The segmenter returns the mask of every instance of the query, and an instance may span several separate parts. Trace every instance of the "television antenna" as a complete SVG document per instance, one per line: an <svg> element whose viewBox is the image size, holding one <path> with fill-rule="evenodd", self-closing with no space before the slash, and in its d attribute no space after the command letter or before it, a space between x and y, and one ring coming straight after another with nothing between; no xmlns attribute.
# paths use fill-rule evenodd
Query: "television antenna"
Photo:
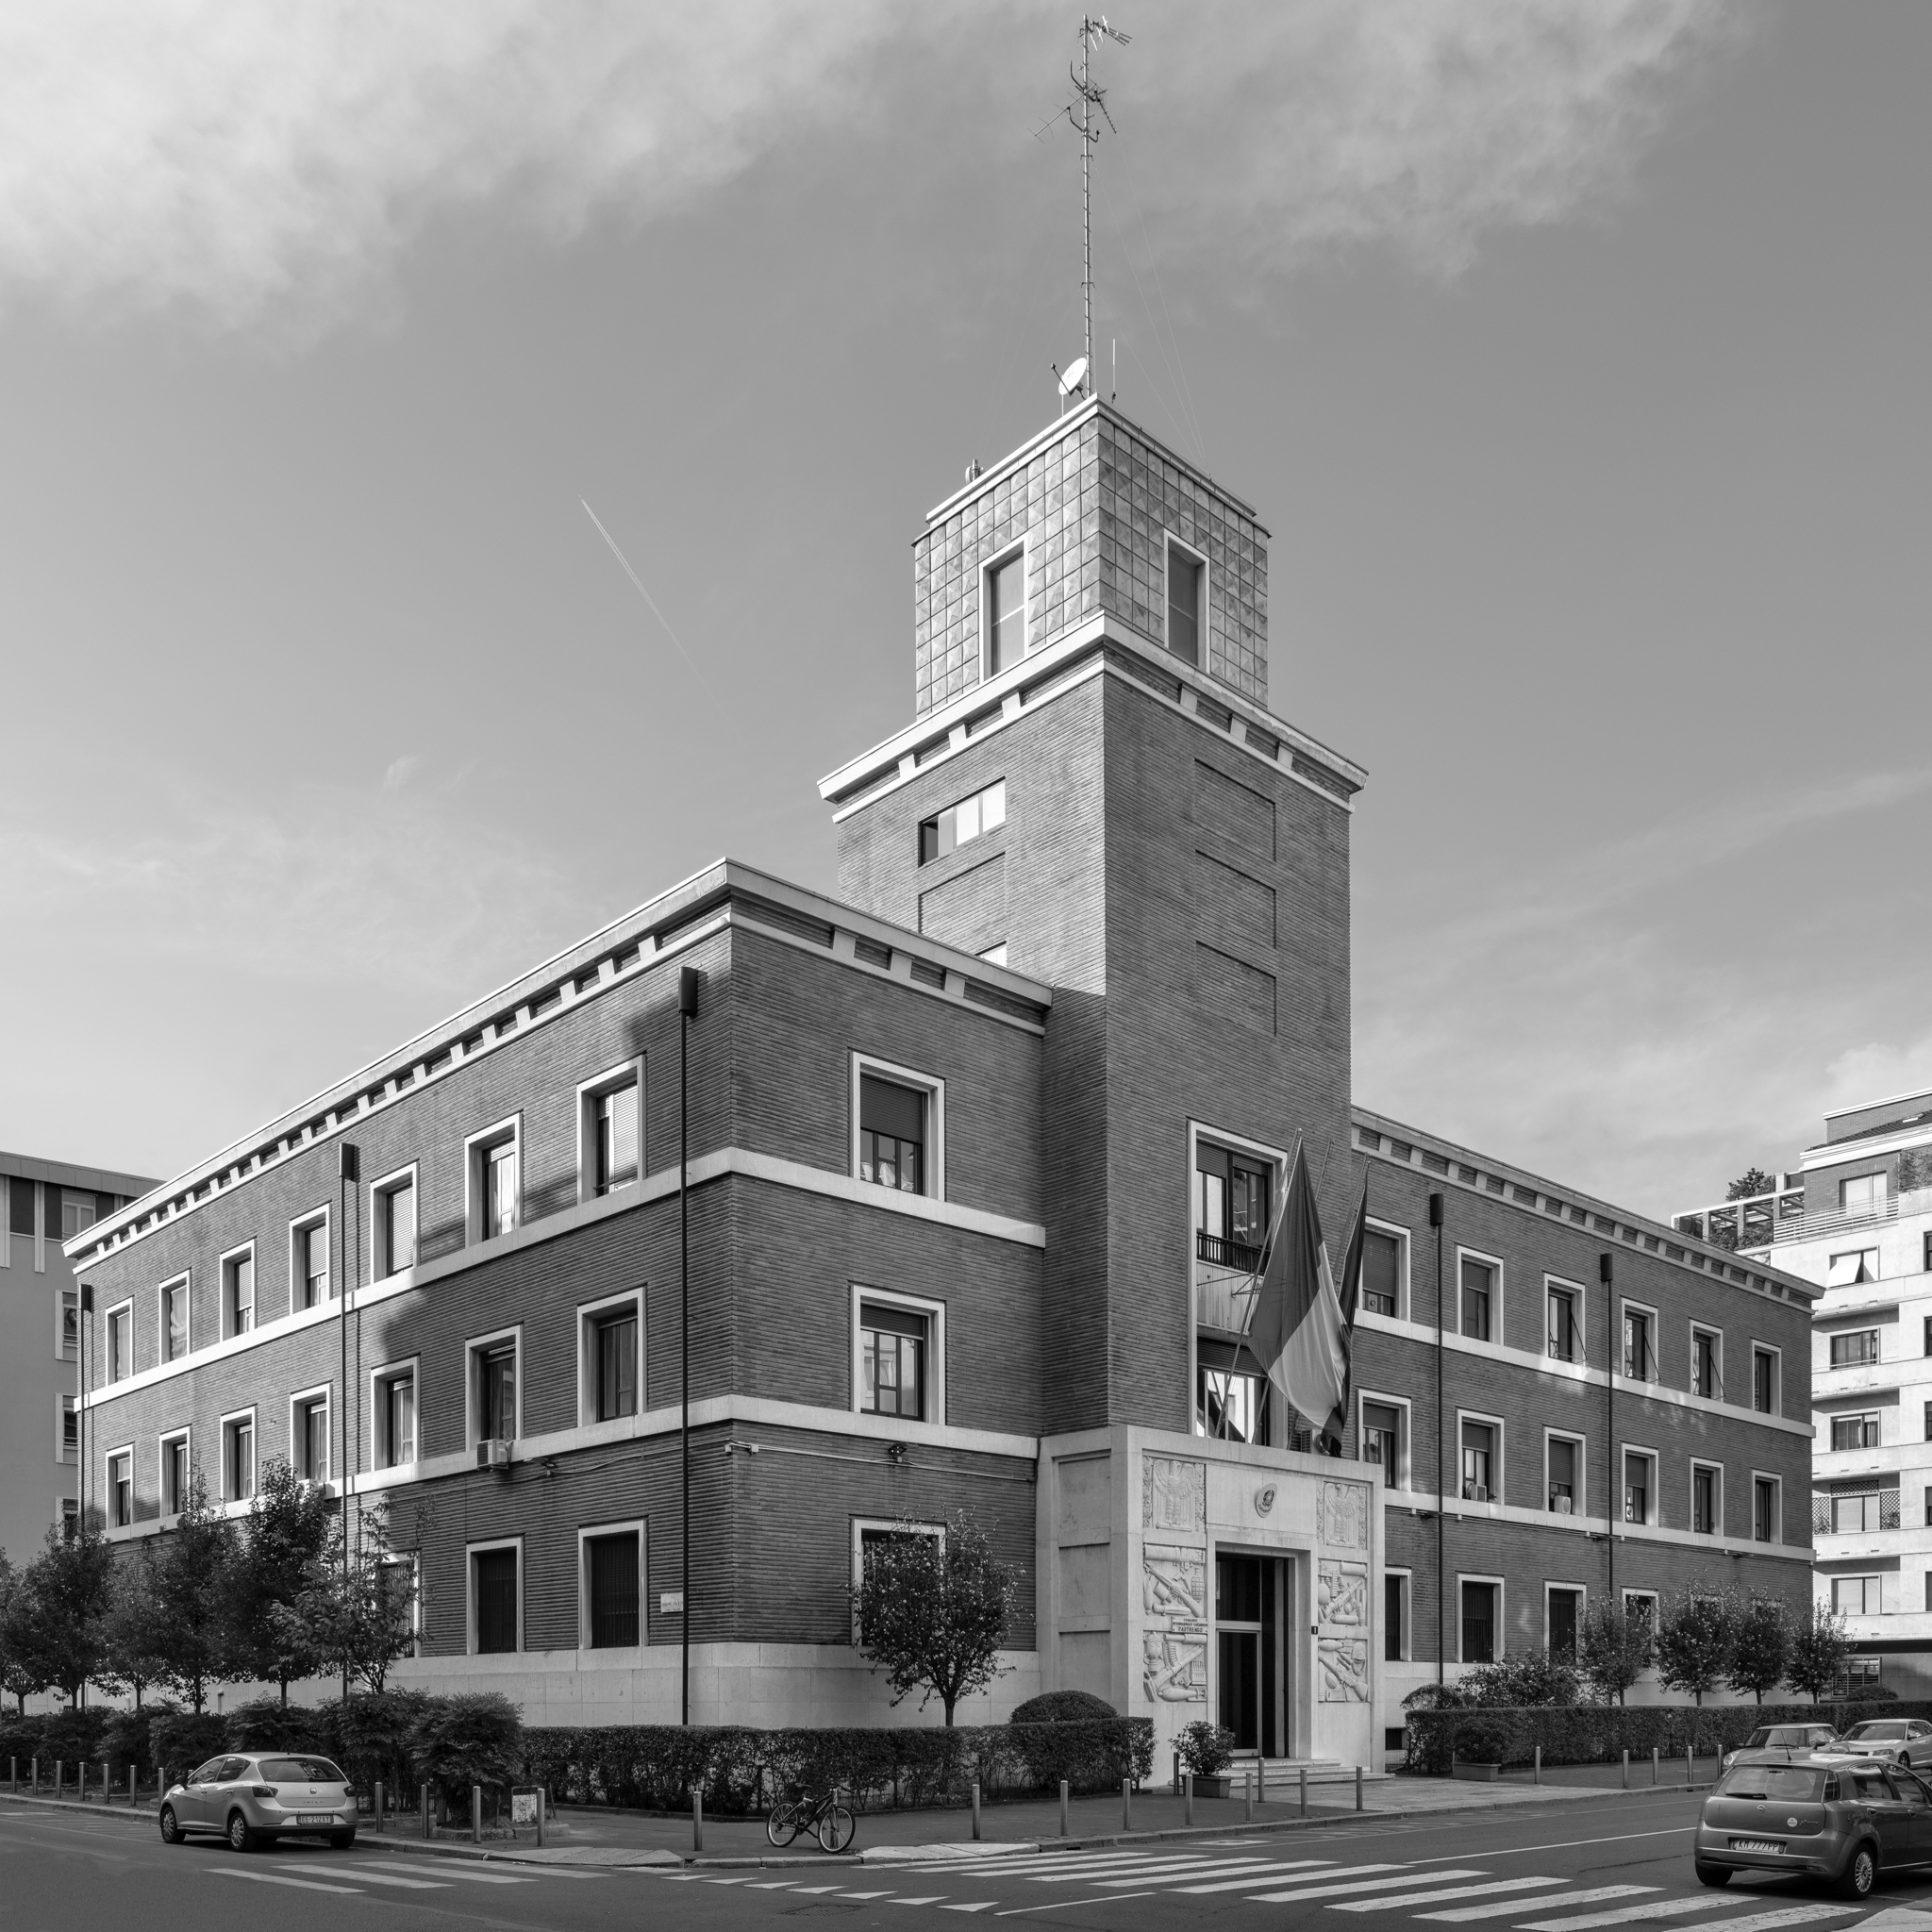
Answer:
<svg viewBox="0 0 1932 1932"><path fill-rule="evenodd" d="M1131 36L1111 26L1104 15L1083 15L1078 31L1081 51L1077 72L1070 63L1070 78L1074 95L1061 110L1069 125L1082 137L1083 356L1074 368L1079 371L1082 394L1092 394L1092 286L1091 233L1091 160L1101 131L1094 119L1095 111L1109 130L1118 133L1106 105L1106 90L1091 81L1091 56L1096 42L1108 39L1124 46L1130 43ZM1039 139L1061 118L1057 114L1035 132ZM1063 385L1062 395L1071 394L1071 385Z"/></svg>

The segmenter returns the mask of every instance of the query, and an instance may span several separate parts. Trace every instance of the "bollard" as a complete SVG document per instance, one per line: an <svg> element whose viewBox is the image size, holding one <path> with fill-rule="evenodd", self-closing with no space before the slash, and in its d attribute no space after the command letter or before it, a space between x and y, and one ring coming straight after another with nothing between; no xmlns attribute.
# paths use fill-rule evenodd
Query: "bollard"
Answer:
<svg viewBox="0 0 1932 1932"><path fill-rule="evenodd" d="M1363 1793L1363 1781L1364 1777L1363 1767L1358 1764L1355 1769L1355 1808L1357 1813L1364 1809Z"/></svg>
<svg viewBox="0 0 1932 1932"><path fill-rule="evenodd" d="M379 1779L374 1782L373 1794L373 1806L372 1829L379 1832L384 1828L385 1807L385 1790L383 1781Z"/></svg>
<svg viewBox="0 0 1932 1932"><path fill-rule="evenodd" d="M1307 1815L1307 1768L1304 1764L1299 1771L1300 1814L1305 1819Z"/></svg>
<svg viewBox="0 0 1932 1932"><path fill-rule="evenodd" d="M421 1837L428 1840L433 1835L431 1821L430 1795L428 1784L425 1783L420 1788L421 1814Z"/></svg>
<svg viewBox="0 0 1932 1932"><path fill-rule="evenodd" d="M1181 1780L1180 1755L1177 1747L1173 1754L1173 1790L1178 1795L1181 1790Z"/></svg>
<svg viewBox="0 0 1932 1932"><path fill-rule="evenodd" d="M979 1783L975 1780L971 1787L972 1836L973 1841L979 1841L981 1838L981 1795Z"/></svg>
<svg viewBox="0 0 1932 1932"><path fill-rule="evenodd" d="M1541 1786L1542 1781L1541 1776L1541 1746L1539 1742L1535 1747L1534 1757L1534 1781L1536 1785Z"/></svg>
<svg viewBox="0 0 1932 1932"><path fill-rule="evenodd" d="M693 1853L700 1853L704 1850L702 1791L695 1788L692 1792L692 1815Z"/></svg>
<svg viewBox="0 0 1932 1932"><path fill-rule="evenodd" d="M1069 1836L1069 1808L1070 1784L1068 1780L1062 1779L1059 1784L1059 1835L1063 1840Z"/></svg>
<svg viewBox="0 0 1932 1932"><path fill-rule="evenodd" d="M101 1780L104 1805L111 1803L111 1786L110 1768L108 1760L103 1759L101 1765L102 1776Z"/></svg>
<svg viewBox="0 0 1932 1932"><path fill-rule="evenodd" d="M482 1788L478 1785L472 1785L472 1833L473 1842L480 1843L482 1839Z"/></svg>
<svg viewBox="0 0 1932 1932"><path fill-rule="evenodd" d="M1694 1774L1693 1768L1694 1745L1687 1744L1686 1754L1687 1774L1687 1790L1691 1786Z"/></svg>
<svg viewBox="0 0 1932 1932"><path fill-rule="evenodd" d="M1659 1784L1659 1747L1653 1745L1652 1752L1653 1786Z"/></svg>
<svg viewBox="0 0 1932 1932"><path fill-rule="evenodd" d="M1132 1783L1131 1778L1124 1778L1122 1785L1123 1807L1123 1831L1131 1830L1131 1802Z"/></svg>
<svg viewBox="0 0 1932 1932"><path fill-rule="evenodd" d="M87 1800L86 1782L87 1761L84 1759L77 1761L77 1802L84 1804Z"/></svg>
<svg viewBox="0 0 1932 1932"><path fill-rule="evenodd" d="M1624 1789L1629 1789L1629 1753L1627 1747L1623 1750L1622 1782Z"/></svg>
<svg viewBox="0 0 1932 1932"><path fill-rule="evenodd" d="M10 1774L10 1787L13 1793L17 1795L19 1784L17 1756L9 1758Z"/></svg>
<svg viewBox="0 0 1932 1932"><path fill-rule="evenodd" d="M37 1797L39 1793L39 1762L37 1754L30 1757L30 1768L31 1794Z"/></svg>
<svg viewBox="0 0 1932 1932"><path fill-rule="evenodd" d="M1182 1781L1184 1824L1191 1826L1193 1820L1193 1776L1191 1773L1184 1774Z"/></svg>
<svg viewBox="0 0 1932 1932"><path fill-rule="evenodd" d="M537 1825L537 1843L541 1849L546 1843L546 1824L545 1815L549 1801L548 1788L541 1787L538 1789Z"/></svg>
<svg viewBox="0 0 1932 1932"><path fill-rule="evenodd" d="M130 1765L128 1771L128 1799L130 1809L137 1806L138 1800L138 1792L137 1771L135 1766Z"/></svg>
<svg viewBox="0 0 1932 1932"><path fill-rule="evenodd" d="M1247 1769L1245 1783L1245 1800L1244 1816L1246 1821L1252 1823L1254 1814L1255 1769L1251 1764Z"/></svg>

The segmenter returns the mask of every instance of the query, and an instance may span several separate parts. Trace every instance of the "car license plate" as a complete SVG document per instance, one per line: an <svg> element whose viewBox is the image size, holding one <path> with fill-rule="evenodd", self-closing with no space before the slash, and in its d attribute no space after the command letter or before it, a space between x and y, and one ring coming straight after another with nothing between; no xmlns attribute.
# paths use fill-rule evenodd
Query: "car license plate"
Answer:
<svg viewBox="0 0 1932 1932"><path fill-rule="evenodd" d="M1732 1838L1729 1841L1731 1849L1743 1851L1774 1853L1782 1853L1785 1849L1783 1841L1748 1838Z"/></svg>
<svg viewBox="0 0 1932 1932"><path fill-rule="evenodd" d="M298 1814L297 1824L314 1826L332 1825L337 1822L333 1814Z"/></svg>

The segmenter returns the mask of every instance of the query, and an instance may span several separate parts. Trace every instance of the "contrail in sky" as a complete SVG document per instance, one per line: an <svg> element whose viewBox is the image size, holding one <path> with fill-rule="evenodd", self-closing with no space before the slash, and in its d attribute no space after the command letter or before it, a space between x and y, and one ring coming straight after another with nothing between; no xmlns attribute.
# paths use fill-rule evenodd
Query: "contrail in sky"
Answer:
<svg viewBox="0 0 1932 1932"><path fill-rule="evenodd" d="M717 697L664 615L613 538L586 501L580 498L580 503L625 573L645 601L701 686L716 703Z"/></svg>

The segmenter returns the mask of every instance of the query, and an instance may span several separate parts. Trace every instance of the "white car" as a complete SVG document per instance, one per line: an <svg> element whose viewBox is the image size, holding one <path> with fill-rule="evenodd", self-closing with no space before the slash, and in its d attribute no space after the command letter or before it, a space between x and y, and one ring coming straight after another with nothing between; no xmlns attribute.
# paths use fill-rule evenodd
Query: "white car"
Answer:
<svg viewBox="0 0 1932 1932"><path fill-rule="evenodd" d="M1900 1763L1915 1768L1932 1768L1932 1723L1900 1718L1869 1720L1855 1725L1819 1749L1822 1753L1834 1756L1854 1756Z"/></svg>
<svg viewBox="0 0 1932 1932"><path fill-rule="evenodd" d="M323 1836L339 1850L354 1843L358 1813L356 1798L343 1773L332 1761L308 1753L225 1754L206 1763L163 1794L158 1814L159 1833L166 1843L178 1844L190 1831L219 1833L239 1853L288 1835Z"/></svg>

